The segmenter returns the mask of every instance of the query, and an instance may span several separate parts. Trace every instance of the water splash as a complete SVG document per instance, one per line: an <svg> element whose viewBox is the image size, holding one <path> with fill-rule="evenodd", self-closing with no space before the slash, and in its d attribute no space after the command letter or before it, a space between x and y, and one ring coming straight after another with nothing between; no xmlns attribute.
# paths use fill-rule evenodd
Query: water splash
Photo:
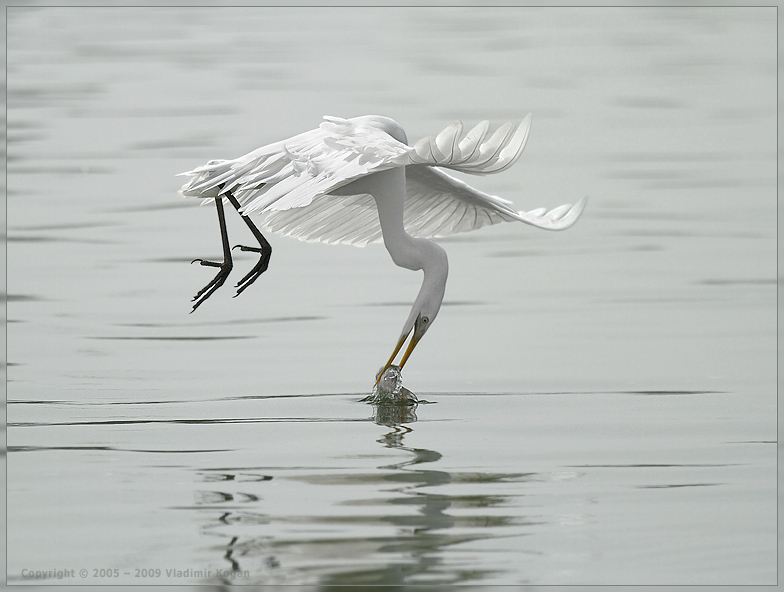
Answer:
<svg viewBox="0 0 784 592"><path fill-rule="evenodd" d="M374 387L371 395L361 400L367 402L377 405L390 405L413 406L418 404L418 400L415 394L410 391L403 386L401 368L395 365L391 365L385 371Z"/></svg>

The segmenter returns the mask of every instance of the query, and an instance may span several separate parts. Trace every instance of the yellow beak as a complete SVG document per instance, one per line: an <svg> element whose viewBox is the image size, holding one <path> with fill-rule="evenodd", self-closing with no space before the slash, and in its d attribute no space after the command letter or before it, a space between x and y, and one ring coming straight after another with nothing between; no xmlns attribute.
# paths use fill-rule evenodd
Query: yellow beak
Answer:
<svg viewBox="0 0 784 592"><path fill-rule="evenodd" d="M417 335L417 332L415 331L409 343L409 345L401 360L400 367L402 369L421 337Z"/></svg>
<svg viewBox="0 0 784 592"><path fill-rule="evenodd" d="M400 339L387 363L381 371L378 376L375 384L378 384L385 371L389 368L411 332L411 330ZM404 354L399 367L402 368L413 351L420 338L416 336L416 331L411 340Z"/></svg>

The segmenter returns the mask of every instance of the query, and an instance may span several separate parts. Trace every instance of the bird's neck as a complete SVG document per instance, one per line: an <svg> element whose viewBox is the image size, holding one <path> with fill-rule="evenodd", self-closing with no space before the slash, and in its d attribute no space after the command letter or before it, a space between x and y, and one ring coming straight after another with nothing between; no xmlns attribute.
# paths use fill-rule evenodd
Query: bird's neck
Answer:
<svg viewBox="0 0 784 592"><path fill-rule="evenodd" d="M404 167L378 173L380 175L386 175L383 186L398 198L390 199L390 195L374 195L378 210L384 243L395 264L401 267L413 270L423 270L424 274L422 291L428 290L443 295L448 273L448 262L446 252L434 241L413 237L406 232L404 225L405 173Z"/></svg>
<svg viewBox="0 0 784 592"><path fill-rule="evenodd" d="M446 252L433 241L421 238L414 238L407 233L404 226L404 211L406 190L405 169L402 167L377 173L375 190L372 194L377 206L384 243L391 257L396 265L413 270L422 270L424 274L422 285L403 330L403 335L407 334L413 326L418 314L425 306L431 311L432 321L437 313L444 295L448 272L448 262Z"/></svg>
<svg viewBox="0 0 784 592"><path fill-rule="evenodd" d="M394 262L398 266L413 270L423 270L426 276L438 276L439 268L446 266L446 253L431 240L411 237L406 231L404 225L404 210L406 190L405 179L405 168L400 168L379 172L377 176L384 177L381 184L385 190L382 194L374 193L384 243ZM447 275L443 272L443 282Z"/></svg>

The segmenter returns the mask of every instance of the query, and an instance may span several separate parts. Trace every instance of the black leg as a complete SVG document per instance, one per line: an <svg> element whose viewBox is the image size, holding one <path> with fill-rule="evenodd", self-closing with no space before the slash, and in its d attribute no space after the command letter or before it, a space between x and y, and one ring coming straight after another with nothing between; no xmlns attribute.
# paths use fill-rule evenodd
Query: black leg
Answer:
<svg viewBox="0 0 784 592"><path fill-rule="evenodd" d="M267 270L271 256L272 249L269 243L248 216L245 215L240 212L241 206L230 190L225 192L226 196L238 212L259 243L259 247L250 247L242 245L236 245L232 248L239 248L243 251L247 251L259 253L259 260L249 273L244 276L236 285L238 289L235 297L241 293L255 281L261 274Z"/></svg>
<svg viewBox="0 0 784 592"><path fill-rule="evenodd" d="M193 260L192 263L199 262L202 266L219 267L220 269L216 276L193 297L194 304L191 312L195 311L215 290L222 286L232 269L233 265L226 226L225 217L222 200L219 196L215 201L217 209L221 235L224 259L222 263L198 259Z"/></svg>

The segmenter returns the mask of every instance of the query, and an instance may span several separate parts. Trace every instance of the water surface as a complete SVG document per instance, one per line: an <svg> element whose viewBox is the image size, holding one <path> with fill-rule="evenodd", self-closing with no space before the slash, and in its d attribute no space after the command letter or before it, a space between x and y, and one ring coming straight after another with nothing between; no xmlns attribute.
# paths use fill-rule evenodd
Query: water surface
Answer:
<svg viewBox="0 0 784 592"><path fill-rule="evenodd" d="M776 25L774 9L661 8L509 9L14 8L8 15L8 579L13 584L575 584L771 584L776 582ZM191 316L189 300L213 272L188 262L220 255L215 211L178 197L176 174L214 158L229 158L317 125L322 115L384 114L399 120L412 140L437 132L451 121L519 119L530 111L535 117L526 153L509 172L468 181L527 210L591 198L583 220L563 234L508 224L441 241L450 256L450 279L439 319L404 370L405 385L429 402L402 416L360 402L391 351L419 286L420 275L394 267L383 247L326 247L270 236L275 252L269 271L236 300L228 283ZM75 570L73 577L32 581L29 571ZM237 281L254 259L240 253L234 266ZM229 219L231 237L248 239L241 221Z"/></svg>

